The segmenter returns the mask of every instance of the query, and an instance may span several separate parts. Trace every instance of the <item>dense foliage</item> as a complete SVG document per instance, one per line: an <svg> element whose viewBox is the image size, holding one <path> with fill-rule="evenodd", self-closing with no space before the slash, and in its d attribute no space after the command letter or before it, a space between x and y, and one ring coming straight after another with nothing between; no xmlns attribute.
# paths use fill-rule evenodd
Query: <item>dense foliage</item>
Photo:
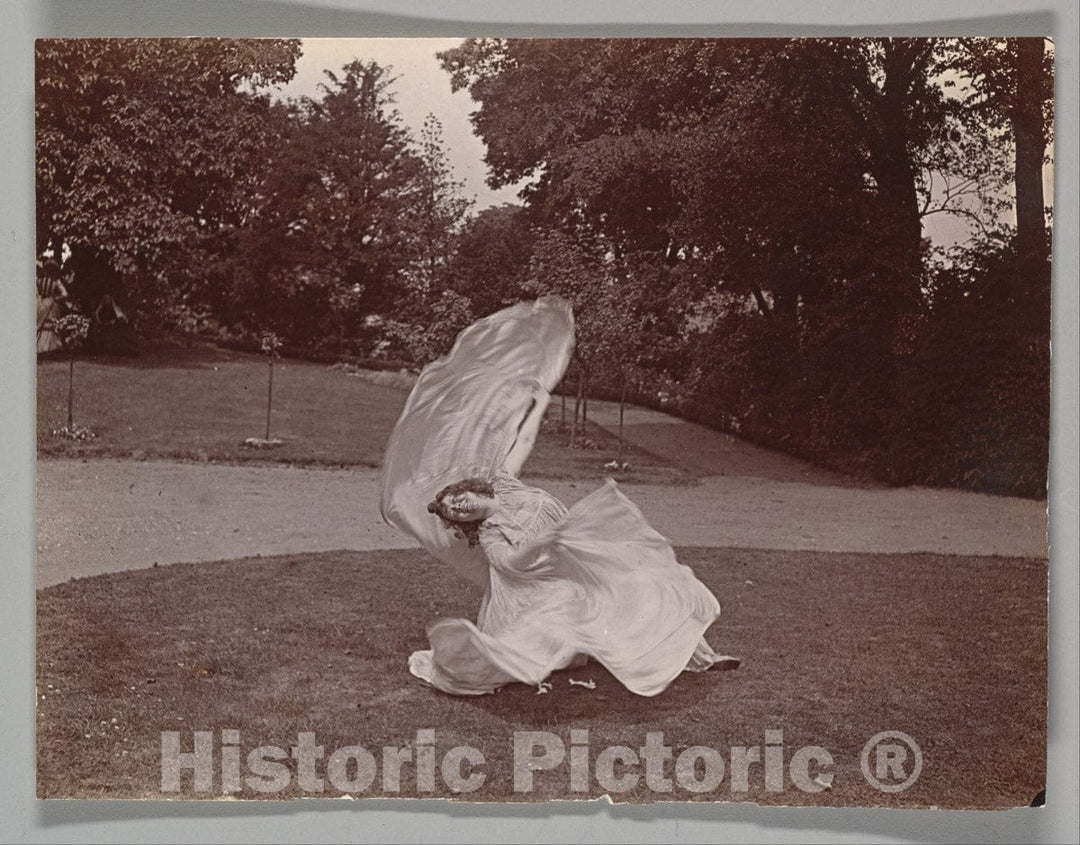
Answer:
<svg viewBox="0 0 1080 845"><path fill-rule="evenodd" d="M285 102L271 98L272 87L291 78L301 45L293 40L49 40L38 42L38 253L49 296L94 318L92 341L108 342L110 324L147 331L164 324L213 331L256 348L261 331L279 332L294 351L424 361L441 354L469 321L522 298L556 292L574 301L580 336L571 377L595 394L630 396L837 467L900 483L949 484L1032 495L1044 493L1048 436L1050 240L1041 182L1052 144L1052 52L1040 39L468 39L439 56L452 87L470 92L494 188L528 180L521 204L469 212L434 118L412 133L395 110L392 69L358 59L327 75L319 96ZM971 225L971 240L947 253L924 238L924 221L936 214L955 214Z"/></svg>
<svg viewBox="0 0 1080 845"><path fill-rule="evenodd" d="M253 187L261 175L265 153L274 138L267 118L271 103L265 89L291 79L300 44L296 40L168 39L42 39L36 47L37 255L59 265L72 306L95 318L94 333L99 335L121 319L160 315L199 289L207 266L220 254L224 243L252 212Z"/></svg>
<svg viewBox="0 0 1080 845"><path fill-rule="evenodd" d="M535 286L572 292L587 331L579 357L604 359L608 394L629 366L639 399L672 405L687 415L830 464L899 483L941 483L1036 495L1044 493L1048 436L1049 242L1041 196L1042 169L1052 126L1052 60L1040 39L865 39L535 41L473 38L440 56L454 86L468 89L479 105L473 123L487 145L490 182L497 186L533 178L523 197L541 237L533 258ZM946 260L923 236L923 219L939 213L958 214L972 223L973 241Z"/></svg>

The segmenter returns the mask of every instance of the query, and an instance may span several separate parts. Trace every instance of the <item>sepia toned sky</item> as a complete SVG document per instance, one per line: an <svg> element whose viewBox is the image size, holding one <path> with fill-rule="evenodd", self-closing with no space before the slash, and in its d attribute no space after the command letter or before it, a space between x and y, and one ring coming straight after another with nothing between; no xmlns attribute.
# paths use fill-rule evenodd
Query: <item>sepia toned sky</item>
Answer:
<svg viewBox="0 0 1080 845"><path fill-rule="evenodd" d="M460 38L407 38L343 39L320 38L302 40L303 53L296 65L296 77L282 90L285 97L320 96L319 84L326 81L324 70L329 69L340 75L341 68L354 59L371 60L393 69L396 106L406 124L417 137L427 114L432 113L442 122L444 143L457 180L464 182L463 194L476 200L473 211L505 202L517 202L517 187L492 190L485 184L484 144L473 132L467 115L476 107L467 91L451 92L449 75L441 69L435 53L460 44Z"/></svg>

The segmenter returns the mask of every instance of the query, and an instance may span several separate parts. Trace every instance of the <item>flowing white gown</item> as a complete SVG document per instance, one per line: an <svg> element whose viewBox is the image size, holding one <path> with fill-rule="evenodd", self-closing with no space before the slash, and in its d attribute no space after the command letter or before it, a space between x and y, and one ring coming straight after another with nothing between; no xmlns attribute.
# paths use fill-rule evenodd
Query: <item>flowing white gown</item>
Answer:
<svg viewBox="0 0 1080 845"><path fill-rule="evenodd" d="M438 619L427 628L431 649L413 653L408 664L413 674L447 693L467 695L488 693L509 682L537 684L554 671L591 658L602 664L632 692L649 697L662 691L682 670L706 670L718 659L702 635L719 616L719 602L686 565L679 564L669 544L610 480L569 509L544 490L527 486L515 477L530 452L552 390L564 373L573 347L573 319L568 302L547 297L499 311L462 331L449 355L425 367L392 434L384 464L380 506L384 520L416 538L431 554L453 566L485 591L476 624L464 619ZM480 526L480 545L471 549L425 507L443 486L470 477L485 477L495 486L499 510Z"/></svg>

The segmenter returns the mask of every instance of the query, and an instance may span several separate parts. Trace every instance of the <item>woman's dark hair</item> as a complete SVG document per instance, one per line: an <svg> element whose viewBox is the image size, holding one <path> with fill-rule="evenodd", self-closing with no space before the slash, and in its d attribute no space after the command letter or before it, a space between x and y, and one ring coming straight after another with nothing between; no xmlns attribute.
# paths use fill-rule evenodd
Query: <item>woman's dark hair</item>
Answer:
<svg viewBox="0 0 1080 845"><path fill-rule="evenodd" d="M468 542L470 548L477 546L479 542L479 530L483 520L464 522L450 519L444 514L443 501L446 497L461 493L470 492L491 497L496 494L493 485L485 479L477 477L465 479L445 487L437 493L434 500L427 505L428 512L437 515L447 529L459 532Z"/></svg>

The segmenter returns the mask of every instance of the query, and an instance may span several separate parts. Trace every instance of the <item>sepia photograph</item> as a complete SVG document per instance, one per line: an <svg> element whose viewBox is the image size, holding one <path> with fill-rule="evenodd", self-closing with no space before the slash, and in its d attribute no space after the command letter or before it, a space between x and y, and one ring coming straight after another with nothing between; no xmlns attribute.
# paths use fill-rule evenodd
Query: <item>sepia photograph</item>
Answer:
<svg viewBox="0 0 1080 845"><path fill-rule="evenodd" d="M473 804L710 802L802 807L1004 810L1046 804L1048 733L1048 488L1054 180L1054 40L1005 34L993 37L229 38L39 38L34 45L36 340L36 796L41 799L265 802L306 798L437 799Z"/></svg>

